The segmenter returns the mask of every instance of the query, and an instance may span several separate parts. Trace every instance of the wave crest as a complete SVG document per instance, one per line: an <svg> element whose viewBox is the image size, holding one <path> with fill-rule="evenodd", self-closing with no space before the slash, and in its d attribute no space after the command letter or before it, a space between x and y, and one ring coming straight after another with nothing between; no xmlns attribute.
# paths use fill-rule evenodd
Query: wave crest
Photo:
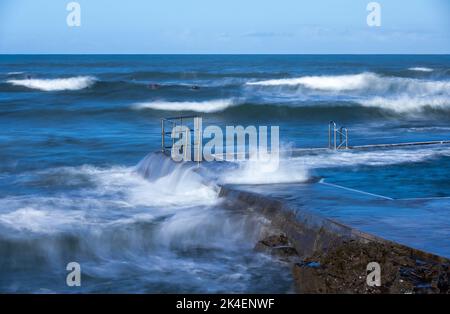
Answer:
<svg viewBox="0 0 450 314"><path fill-rule="evenodd" d="M16 86L20 86L43 91L47 91L80 90L91 86L95 83L96 79L90 76L80 76L76 77L65 78L51 79L17 79L9 80L6 82Z"/></svg>
<svg viewBox="0 0 450 314"><path fill-rule="evenodd" d="M407 112L420 111L426 108L439 109L446 109L450 108L450 97L440 96L411 97L407 95L401 95L403 96L391 97L376 97L365 100L361 100L360 103L364 106L371 107L375 107L400 113Z"/></svg>
<svg viewBox="0 0 450 314"><path fill-rule="evenodd" d="M399 93L406 92L415 94L424 93L441 93L450 91L450 81L439 81L423 80L411 78L389 77L381 76L377 74L369 72L365 72L360 74L346 75L320 76L306 76L297 78L281 79L252 82L247 82L246 85L269 86L298 86L313 90L327 92L350 92L348 91L368 93L366 92L380 93L393 92Z"/></svg>
<svg viewBox="0 0 450 314"><path fill-rule="evenodd" d="M427 108L436 109L446 109L450 108L450 80L435 80L411 78L384 76L369 72L365 72L360 74L350 75L318 76L307 76L296 78L272 80L255 82L248 82L247 85L258 85L262 87L288 86L292 87L288 90L282 90L278 92L283 92L292 98L304 100L308 100L313 103L323 101L334 102L334 106L340 106L344 103L360 104L365 107L374 107L401 113L419 111ZM292 86L296 87L294 92ZM338 98L340 102L336 102Z"/></svg>
<svg viewBox="0 0 450 314"><path fill-rule="evenodd" d="M433 69L426 67L412 67L407 69L411 71L424 72L430 72L434 71Z"/></svg>
<svg viewBox="0 0 450 314"><path fill-rule="evenodd" d="M306 76L297 78L281 79L268 80L253 82L248 82L247 85L274 86L286 85L289 86L303 86L307 88L325 91L347 91L368 88L370 85L371 81L375 80L379 77L372 73L360 73L362 74L348 75L320 76Z"/></svg>
<svg viewBox="0 0 450 314"><path fill-rule="evenodd" d="M222 111L234 105L236 103L231 99L219 99L217 100L212 100L196 102L179 102L159 101L140 103L134 104L133 107L137 109L149 109L171 111L189 111L209 113Z"/></svg>

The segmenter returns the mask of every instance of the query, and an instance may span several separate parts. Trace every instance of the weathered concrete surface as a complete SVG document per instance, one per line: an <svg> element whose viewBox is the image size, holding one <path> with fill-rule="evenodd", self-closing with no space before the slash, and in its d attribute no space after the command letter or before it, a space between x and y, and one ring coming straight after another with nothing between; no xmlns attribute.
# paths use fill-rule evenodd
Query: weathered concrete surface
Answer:
<svg viewBox="0 0 450 314"><path fill-rule="evenodd" d="M450 271L450 260L358 231L350 227L317 215L302 212L294 208L289 208L281 201L250 192L236 190L226 186L222 186L220 194L230 206L245 206L250 209L261 214L269 220L274 229L283 231L281 235L273 235L261 241L255 248L268 250L273 254L293 261L293 272L297 292L302 293L450 293L449 285ZM367 272L366 267L369 262L378 262L381 267L381 287L369 287L366 283Z"/></svg>

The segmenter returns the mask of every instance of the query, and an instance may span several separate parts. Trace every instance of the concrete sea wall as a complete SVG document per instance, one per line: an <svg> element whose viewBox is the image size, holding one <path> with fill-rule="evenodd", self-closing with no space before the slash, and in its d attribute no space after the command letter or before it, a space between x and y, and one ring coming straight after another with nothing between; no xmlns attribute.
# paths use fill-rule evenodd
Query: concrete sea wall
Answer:
<svg viewBox="0 0 450 314"><path fill-rule="evenodd" d="M220 195L235 206L243 206L266 217L274 228L282 232L281 237L273 236L269 239L264 239L258 244L259 248L266 246L268 250L274 251L282 247L284 252L296 256L292 265L292 270L295 281L295 288L298 293L449 293L450 263L449 259L435 255L365 233L330 219L289 207L280 200L222 185ZM368 272L367 265L373 261L380 265L381 275L381 286L368 286L367 281ZM286 250L287 246L292 246L292 250Z"/></svg>

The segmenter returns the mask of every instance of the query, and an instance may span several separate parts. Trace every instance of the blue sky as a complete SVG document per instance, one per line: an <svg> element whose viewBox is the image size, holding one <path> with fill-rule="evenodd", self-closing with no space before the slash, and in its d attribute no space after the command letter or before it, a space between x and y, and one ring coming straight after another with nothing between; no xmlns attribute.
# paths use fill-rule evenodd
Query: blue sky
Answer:
<svg viewBox="0 0 450 314"><path fill-rule="evenodd" d="M366 22L367 12L366 7L370 0L276 0L104 0L78 0L81 6L81 27L69 28L66 23L66 5L72 0L0 0L0 53L294 53L298 54L315 53L450 53L450 0L379 0L382 10L382 27L368 27Z"/></svg>

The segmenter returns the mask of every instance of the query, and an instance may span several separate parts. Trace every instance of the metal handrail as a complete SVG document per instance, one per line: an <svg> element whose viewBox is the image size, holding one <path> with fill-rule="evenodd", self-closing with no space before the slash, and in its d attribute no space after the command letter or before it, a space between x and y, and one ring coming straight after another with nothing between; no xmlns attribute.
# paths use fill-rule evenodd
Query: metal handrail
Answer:
<svg viewBox="0 0 450 314"><path fill-rule="evenodd" d="M338 130L337 125L334 121L330 121L329 123L328 138L328 148L336 150L341 149L343 148L348 149L348 130L347 128L342 126ZM337 137L339 134L339 144L337 141Z"/></svg>
<svg viewBox="0 0 450 314"><path fill-rule="evenodd" d="M187 119L191 119L200 117L196 115L192 115L190 116L186 116L170 117L162 118L160 119L167 120L172 120Z"/></svg>
<svg viewBox="0 0 450 314"><path fill-rule="evenodd" d="M345 149L348 149L348 130L346 127L342 127L336 132L339 133L339 144L337 147L337 149L339 149L343 147L343 145L345 145Z"/></svg>
<svg viewBox="0 0 450 314"><path fill-rule="evenodd" d="M175 144L175 139L176 138L172 137L172 144L167 146L166 139L166 135L170 135L174 133L174 128L178 126L178 125L183 126L183 120L193 119L201 117L197 115L193 115L191 116L166 117L161 118L161 150L164 154L168 150L172 149ZM184 130L175 130L176 133L182 134L188 138L188 133L191 134L195 131L189 128ZM185 151L183 145L180 149L180 153L183 153L187 155L188 151L186 150L191 149L191 143L188 143L188 148L187 146ZM171 130L166 132L166 122L170 123ZM201 145L199 144L194 144L195 145ZM197 150L200 152L200 149Z"/></svg>
<svg viewBox="0 0 450 314"><path fill-rule="evenodd" d="M330 149L332 148L331 137L332 132L332 128L333 126L334 140L334 149L336 149L336 136L335 132L336 128L336 123L334 121L330 121L329 124L329 131L328 148Z"/></svg>

